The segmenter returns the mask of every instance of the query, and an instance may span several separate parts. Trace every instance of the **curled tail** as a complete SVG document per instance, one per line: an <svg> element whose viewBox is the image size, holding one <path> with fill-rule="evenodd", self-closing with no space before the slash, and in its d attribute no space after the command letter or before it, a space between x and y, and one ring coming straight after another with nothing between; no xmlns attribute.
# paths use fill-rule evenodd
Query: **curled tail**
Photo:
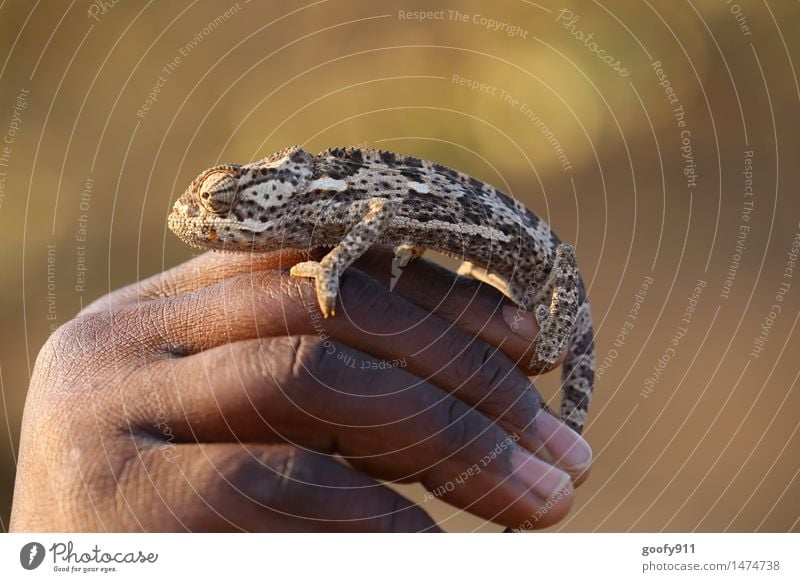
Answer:
<svg viewBox="0 0 800 582"><path fill-rule="evenodd" d="M562 399L560 415L567 425L579 433L583 430L589 407L595 377L595 356L592 318L584 284L576 265L573 246L565 244L558 244L554 264L546 281L533 301L534 311L541 328L536 340L536 349L528 368L542 372L550 370L560 356L566 344L567 353L562 369ZM523 309L530 309L529 288L525 270L519 269L515 273L518 278L509 282L468 261L462 264L458 271L462 275L467 275L496 287Z"/></svg>
<svg viewBox="0 0 800 582"><path fill-rule="evenodd" d="M584 427L594 386L595 368L595 359L594 336L591 312L582 279L579 283L579 306L576 320L568 342L567 354L562 369L562 389L563 395L560 414L562 420L576 432L581 433Z"/></svg>

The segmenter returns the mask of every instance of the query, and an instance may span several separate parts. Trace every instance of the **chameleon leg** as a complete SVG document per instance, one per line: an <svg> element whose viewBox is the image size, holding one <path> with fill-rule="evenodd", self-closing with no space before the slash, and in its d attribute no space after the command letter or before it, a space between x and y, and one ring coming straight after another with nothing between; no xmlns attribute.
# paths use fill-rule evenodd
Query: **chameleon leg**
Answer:
<svg viewBox="0 0 800 582"><path fill-rule="evenodd" d="M324 317L335 315L335 305L339 287L339 279L344 270L363 254L373 244L377 241L394 214L393 207L387 198L373 198L363 201L363 207L357 210L360 215L356 223L333 249L320 262L310 261L298 263L291 268L290 275L298 277L309 277L314 279L319 305Z"/></svg>
<svg viewBox="0 0 800 582"><path fill-rule="evenodd" d="M545 315L539 306L534 309L541 326L536 340L535 351L530 368L543 371L555 364L565 347L572 333L577 318L579 301L578 292L578 284L579 278L573 245L561 244L557 247L555 262L544 288L551 289L549 296L549 306Z"/></svg>

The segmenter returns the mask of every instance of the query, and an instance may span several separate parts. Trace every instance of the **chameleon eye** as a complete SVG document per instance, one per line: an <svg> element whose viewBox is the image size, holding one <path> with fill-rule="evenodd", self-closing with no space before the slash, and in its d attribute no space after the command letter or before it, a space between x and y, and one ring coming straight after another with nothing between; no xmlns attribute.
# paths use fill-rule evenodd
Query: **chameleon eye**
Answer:
<svg viewBox="0 0 800 582"><path fill-rule="evenodd" d="M217 215L221 215L227 213L235 201L237 192L237 182L235 178L227 172L219 171L212 171L203 178L197 191L197 195L202 206L207 210Z"/></svg>

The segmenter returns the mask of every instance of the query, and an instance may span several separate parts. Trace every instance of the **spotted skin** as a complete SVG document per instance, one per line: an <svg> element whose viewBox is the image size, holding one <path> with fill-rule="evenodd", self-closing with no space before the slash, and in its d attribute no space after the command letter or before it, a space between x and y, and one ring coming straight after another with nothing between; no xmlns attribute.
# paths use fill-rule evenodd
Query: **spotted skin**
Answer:
<svg viewBox="0 0 800 582"><path fill-rule="evenodd" d="M168 220L169 226L183 241L198 248L249 251L271 251L283 248L303 249L334 247L320 262L310 261L293 266L292 275L314 278L321 310L324 316L334 315L340 274L374 243L394 243L397 264L402 267L427 248L464 260L461 270L497 286L522 309L535 313L541 327L530 366L539 372L553 366L567 346L566 360L562 369L562 419L580 433L584 427L594 382L595 359L592 322L585 287L576 263L574 247L562 243L547 225L518 201L472 177L435 163L387 151L352 148L334 148L313 156L295 145L254 163L218 165L200 174L177 200Z"/></svg>

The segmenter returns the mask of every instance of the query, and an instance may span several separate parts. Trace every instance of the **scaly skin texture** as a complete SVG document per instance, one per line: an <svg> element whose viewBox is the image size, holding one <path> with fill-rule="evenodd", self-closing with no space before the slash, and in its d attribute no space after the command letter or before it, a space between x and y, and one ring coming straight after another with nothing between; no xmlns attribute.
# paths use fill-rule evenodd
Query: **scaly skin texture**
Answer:
<svg viewBox="0 0 800 582"><path fill-rule="evenodd" d="M294 276L314 278L322 315L334 315L339 279L343 271L374 243L393 243L396 250L396 263L402 266L429 248L465 261L459 272L472 275L499 288L522 309L534 312L541 326L530 368L543 371L555 364L566 345L568 349L562 372L562 419L579 433L583 429L593 386L595 365L592 321L584 284L577 268L573 246L561 242L548 225L517 201L475 178L434 163L386 151L337 147L314 156L294 145L252 164L215 166L199 175L175 204L168 226L184 241L198 248L249 251L272 251L285 248L303 249L334 247L320 262L308 261L292 268Z"/></svg>

